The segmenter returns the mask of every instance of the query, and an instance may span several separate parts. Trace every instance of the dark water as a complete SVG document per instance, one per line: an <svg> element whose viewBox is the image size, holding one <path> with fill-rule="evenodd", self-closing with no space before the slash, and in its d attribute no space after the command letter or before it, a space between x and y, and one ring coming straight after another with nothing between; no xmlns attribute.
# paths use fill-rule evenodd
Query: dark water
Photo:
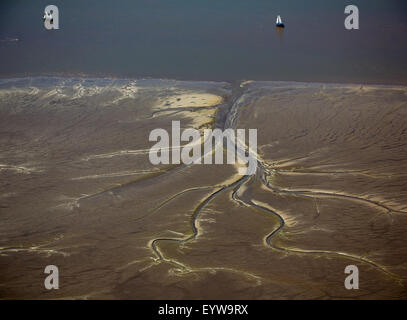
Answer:
<svg viewBox="0 0 407 320"><path fill-rule="evenodd" d="M358 1L322 0L155 0L123 0L119 1L93 0L46 1L2 0L0 6L0 76L4 77L28 75L77 75L168 78L199 80L233 80L237 79L274 80L392 83L407 84L407 0L362 0ZM43 10L48 3L58 5L60 12L60 30L50 31L45 29L42 22ZM349 4L358 5L360 12L360 31L347 31L344 27L344 7ZM286 25L285 30L279 34L274 25L277 13L281 15Z"/></svg>

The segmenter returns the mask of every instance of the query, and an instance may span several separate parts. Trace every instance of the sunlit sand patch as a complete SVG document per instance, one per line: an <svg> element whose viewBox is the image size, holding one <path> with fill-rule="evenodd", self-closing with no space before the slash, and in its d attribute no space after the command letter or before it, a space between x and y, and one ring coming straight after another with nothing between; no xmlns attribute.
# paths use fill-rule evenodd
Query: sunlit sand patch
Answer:
<svg viewBox="0 0 407 320"><path fill-rule="evenodd" d="M200 108L207 108L214 107L221 104L223 101L222 97L214 94L206 93L196 93L193 92L189 93L184 93L159 99L158 103L153 107L153 111L163 111L155 114L153 117L167 115L179 109L195 107ZM176 113L191 120L193 128L200 128L214 122L216 113L216 109L210 109L206 110L197 110L195 111L187 110Z"/></svg>
<svg viewBox="0 0 407 320"><path fill-rule="evenodd" d="M240 85L241 89L242 88L247 85L254 82L252 81L254 80L246 80L248 81L243 81Z"/></svg>
<svg viewBox="0 0 407 320"><path fill-rule="evenodd" d="M208 127L209 128L211 123L213 123L215 119L216 111L215 109L211 109L207 110L199 110L194 112L184 111L177 113L179 115L190 120L192 122L191 125L194 128L198 128L200 129L204 127Z"/></svg>
<svg viewBox="0 0 407 320"><path fill-rule="evenodd" d="M248 168L247 164L239 163L237 160L235 164L234 165L234 169L235 167L238 173L239 171L237 170L241 169L244 173L245 171L244 169L248 170L246 169ZM239 177L242 177L242 175L239 175Z"/></svg>
<svg viewBox="0 0 407 320"><path fill-rule="evenodd" d="M169 108L174 108L197 107L210 107L218 105L222 103L223 99L222 97L214 94L206 93L195 93L185 93L171 96L167 98L163 98L159 100L158 104L153 108L156 110L161 110Z"/></svg>
<svg viewBox="0 0 407 320"><path fill-rule="evenodd" d="M175 114L191 121L191 126L196 129L201 129L201 132L205 128L211 128L215 120L216 114L216 109L199 110L193 111L188 110L182 111L178 109L172 110L165 110L159 113L153 114L152 118L167 116L175 115Z"/></svg>

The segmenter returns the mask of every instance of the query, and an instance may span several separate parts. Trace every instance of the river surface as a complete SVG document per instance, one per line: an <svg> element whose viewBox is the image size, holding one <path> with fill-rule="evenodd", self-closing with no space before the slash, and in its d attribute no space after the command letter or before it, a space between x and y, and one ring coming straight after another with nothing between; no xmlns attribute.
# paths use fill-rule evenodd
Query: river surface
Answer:
<svg viewBox="0 0 407 320"><path fill-rule="evenodd" d="M171 1L153 0L120 1L92 0L52 1L60 10L60 30L46 31L42 22L43 11L48 1L16 1L4 0L0 5L0 77L41 75L74 76L81 75L141 78L145 77L193 80L219 80L224 81L250 79L265 80L407 84L407 43L405 39L407 27L407 3L401 0L356 0L351 3L357 5L360 12L360 30L344 30L344 1L264 0L247 1L237 0L205 1L175 0ZM274 27L275 18L280 13L287 27L280 32Z"/></svg>

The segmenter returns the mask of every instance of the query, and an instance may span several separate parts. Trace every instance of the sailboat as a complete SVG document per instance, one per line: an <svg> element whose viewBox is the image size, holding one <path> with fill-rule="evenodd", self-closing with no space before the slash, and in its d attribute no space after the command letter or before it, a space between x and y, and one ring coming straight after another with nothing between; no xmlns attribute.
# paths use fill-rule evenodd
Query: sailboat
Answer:
<svg viewBox="0 0 407 320"><path fill-rule="evenodd" d="M48 21L51 23L49 24L53 24L53 18L52 14L50 14L47 12L45 12L43 19L44 23L46 21Z"/></svg>
<svg viewBox="0 0 407 320"><path fill-rule="evenodd" d="M277 18L276 23L276 27L284 28L285 27L283 23L282 22L280 15L278 15Z"/></svg>

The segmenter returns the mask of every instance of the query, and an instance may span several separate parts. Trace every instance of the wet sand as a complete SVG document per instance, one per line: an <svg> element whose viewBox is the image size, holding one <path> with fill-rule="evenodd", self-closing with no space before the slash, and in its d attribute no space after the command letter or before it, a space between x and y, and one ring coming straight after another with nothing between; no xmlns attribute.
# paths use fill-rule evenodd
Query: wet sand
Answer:
<svg viewBox="0 0 407 320"><path fill-rule="evenodd" d="M27 78L0 80L0 298L157 299L407 299L407 293L407 199L407 87L400 87L278 82L188 82L165 80L141 80ZM153 166L148 159L149 148L154 144L147 139L152 129L163 128L171 132L171 120L180 120L182 128L257 128L259 161L257 173L252 176L239 176L234 165L171 165ZM45 265L58 265L60 274L60 290L48 291L43 287ZM344 289L345 267L351 264L358 265L360 273L360 290Z"/></svg>

